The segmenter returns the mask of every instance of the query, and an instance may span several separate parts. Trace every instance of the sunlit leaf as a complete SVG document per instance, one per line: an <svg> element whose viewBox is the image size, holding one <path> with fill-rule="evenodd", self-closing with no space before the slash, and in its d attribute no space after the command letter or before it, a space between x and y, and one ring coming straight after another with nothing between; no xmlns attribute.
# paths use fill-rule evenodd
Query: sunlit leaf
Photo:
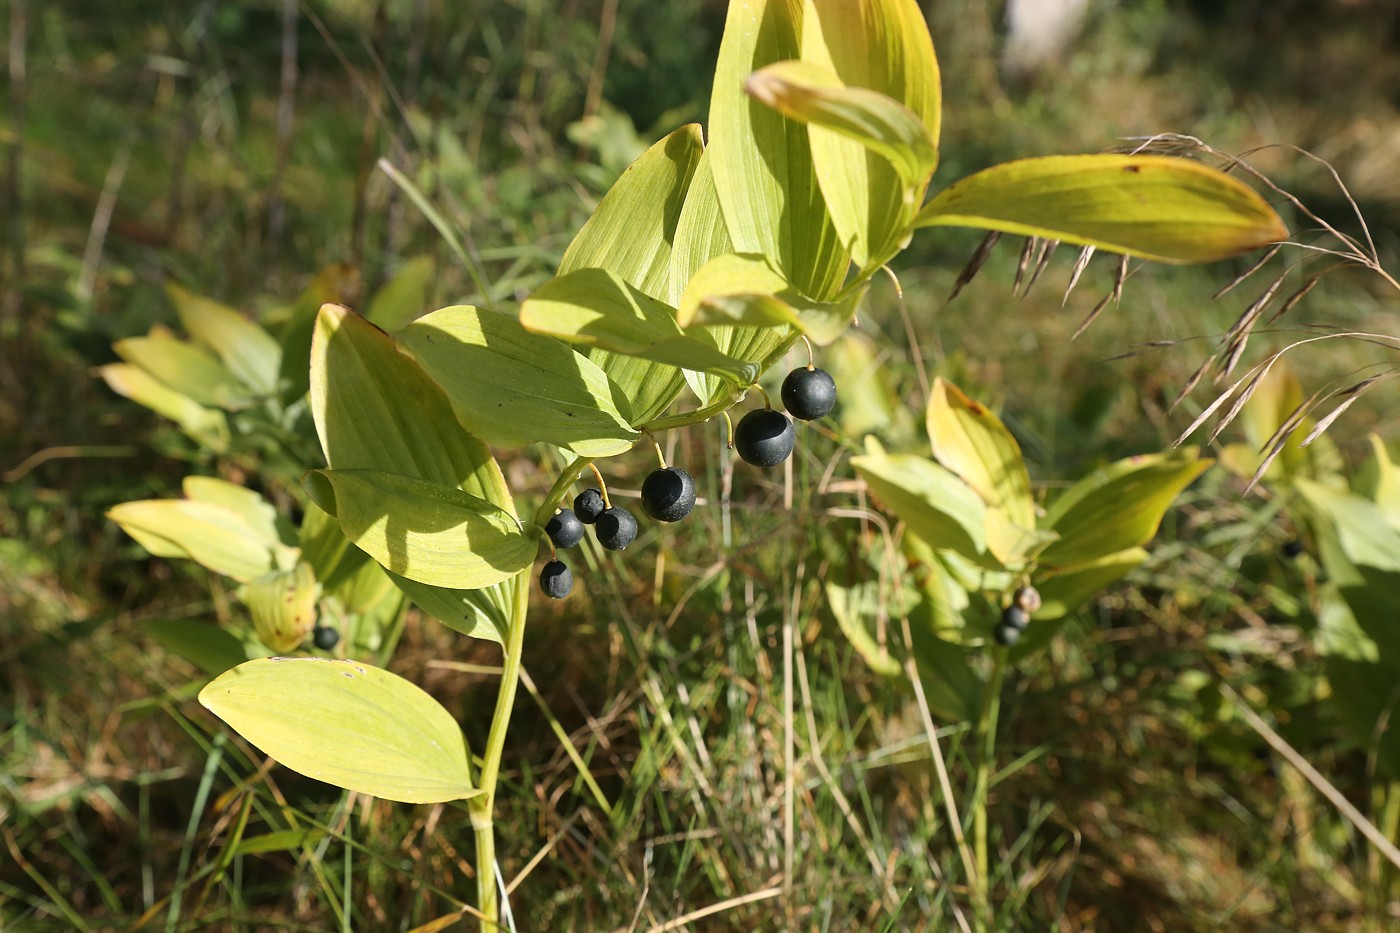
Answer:
<svg viewBox="0 0 1400 933"><path fill-rule="evenodd" d="M276 569L278 548L270 544L256 528L252 527L236 512L213 503L181 499L132 501L113 506L106 515L155 555L162 556L184 556L211 570L226 575L240 582L246 582Z"/></svg>
<svg viewBox="0 0 1400 933"><path fill-rule="evenodd" d="M218 356L229 371L250 390L259 395L268 396L276 391L283 348L261 327L237 311L213 300L200 296L172 283L166 286L185 330L196 340Z"/></svg>
<svg viewBox="0 0 1400 933"><path fill-rule="evenodd" d="M118 363L99 367L99 373L113 391L175 422L188 435L206 446L215 453L223 453L228 449L229 431L226 417L222 412L207 408L156 379L143 369L130 364Z"/></svg>
<svg viewBox="0 0 1400 933"><path fill-rule="evenodd" d="M1068 615L1147 559L1148 553L1140 547L1133 547L1083 563L1055 570L1052 575L1037 579L1036 586L1042 598L1042 606L1033 616L1040 620L1049 620Z"/></svg>
<svg viewBox="0 0 1400 933"><path fill-rule="evenodd" d="M274 652L288 652L298 647L310 633L317 619L316 606L321 591L311 566L305 562L299 562L293 569L267 573L244 585L239 596L248 608L259 640Z"/></svg>
<svg viewBox="0 0 1400 933"><path fill-rule="evenodd" d="M851 463L873 494L887 509L932 546L952 550L978 562L989 560L985 539L986 506L976 492L950 471L931 460L913 455L888 455L881 451L852 458Z"/></svg>
<svg viewBox="0 0 1400 933"><path fill-rule="evenodd" d="M452 629L468 636L503 643L514 592L509 581L478 589L464 589L426 584L386 571L392 581L420 610Z"/></svg>
<svg viewBox="0 0 1400 933"><path fill-rule="evenodd" d="M245 407L253 402L253 398L216 356L203 348L177 338L169 329L157 325L145 336L117 340L112 349L125 361L139 367L172 389L202 405L230 409Z"/></svg>
<svg viewBox="0 0 1400 933"><path fill-rule="evenodd" d="M1023 567L1059 537L1056 533L1022 525L1011 518L1005 509L999 506L988 506L986 518L986 541L989 552L1002 564L1010 568Z"/></svg>
<svg viewBox="0 0 1400 933"><path fill-rule="evenodd" d="M1198 449L1188 447L1169 453L1136 456L1107 465L1076 483L1051 502L1041 526L1059 533L1061 538L1039 555L1043 565L1066 567L1091 562L1112 554L1144 545L1155 535L1162 518L1179 493L1210 466L1213 460L1198 458Z"/></svg>
<svg viewBox="0 0 1400 933"><path fill-rule="evenodd" d="M271 548L280 544L295 545L291 531L277 514L276 508L258 493L239 485L214 477L191 475L182 480L182 491L187 499L216 504L232 511Z"/></svg>
<svg viewBox="0 0 1400 933"><path fill-rule="evenodd" d="M396 675L361 662L310 658L268 658L246 662L218 677L199 693L200 702L257 748L291 770L340 787L391 800L413 803L439 802L475 796L465 739L450 713L420 688Z"/></svg>
<svg viewBox="0 0 1400 933"><path fill-rule="evenodd" d="M405 261L388 281L371 296L365 311L365 319L389 333L399 330L430 310L433 281L437 274L437 264L431 256L420 256Z"/></svg>
<svg viewBox="0 0 1400 933"><path fill-rule="evenodd" d="M1002 509L1010 521L1024 529L1035 529L1036 521L1028 474L1018 444L994 413L940 377L933 383L926 413L926 425L935 458L975 490L989 507Z"/></svg>
<svg viewBox="0 0 1400 933"><path fill-rule="evenodd" d="M1187 159L1166 156L1105 154L1043 157L1005 163L974 174L943 190L925 205L917 219L918 226L943 225L970 226L1085 245L1161 261L1181 263L1215 261L1286 239L1288 232L1274 210L1253 189L1219 171Z"/></svg>
<svg viewBox="0 0 1400 933"><path fill-rule="evenodd" d="M847 272L849 257L826 209L814 169L807 128L745 95L743 87L749 74L775 62L801 57L802 0L737 0L729 5L710 103L710 143L707 149L726 225L736 252L765 254L801 292L821 301L835 297Z"/></svg>
<svg viewBox="0 0 1400 933"><path fill-rule="evenodd" d="M396 474L370 470L319 470L308 473L305 480L308 491L319 506L336 517L348 539L393 573L434 586L467 589L487 586L506 579L533 562L538 545L520 529L515 517L486 500L451 487Z"/></svg>
<svg viewBox="0 0 1400 933"><path fill-rule="evenodd" d="M853 587L846 587L827 581L825 588L827 603L839 627L853 648L874 672L883 676L895 677L901 674L902 666L889 652L887 645L878 644L870 631L867 619L876 615L878 610L878 595L874 584L864 584Z"/></svg>
<svg viewBox="0 0 1400 933"><path fill-rule="evenodd" d="M1400 574L1400 531L1387 523L1385 511L1376 503L1354 493L1335 489L1321 483L1300 477L1294 485L1320 517L1334 527L1343 552L1352 564Z"/></svg>
<svg viewBox="0 0 1400 933"><path fill-rule="evenodd" d="M474 435L497 446L516 447L535 442L550 443L588 457L607 456L629 449L637 435L615 403L615 388L599 367L561 342L526 330L515 318L502 313L465 306L440 309L416 321L397 336L401 343L444 390L460 423Z"/></svg>
<svg viewBox="0 0 1400 933"><path fill-rule="evenodd" d="M640 292L604 269L582 269L554 279L539 288L521 307L521 321L528 329L586 345L591 345L689 369L720 374L741 385L749 385L758 374L755 367L724 355L707 341L682 333L672 309Z"/></svg>

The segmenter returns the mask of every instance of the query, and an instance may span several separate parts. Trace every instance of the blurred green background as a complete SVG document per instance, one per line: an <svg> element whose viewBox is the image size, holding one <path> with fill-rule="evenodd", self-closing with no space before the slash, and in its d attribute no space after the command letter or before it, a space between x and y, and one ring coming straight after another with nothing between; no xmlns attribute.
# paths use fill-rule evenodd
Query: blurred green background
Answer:
<svg viewBox="0 0 1400 933"><path fill-rule="evenodd" d="M280 805L333 828L323 847L240 858L238 875L209 880L229 811L195 807L216 723L191 700L195 669L162 651L142 628L153 619L227 617L230 601L202 571L148 556L102 516L116 502L173 495L188 471L275 487L258 460L215 461L149 412L113 394L92 370L115 359L111 342L177 321L163 287L172 282L265 318L320 281L354 308L411 262L426 263L421 309L474 300L473 285L435 230L375 165L383 158L414 180L488 271L497 293L521 297L549 277L573 234L631 158L682 122L703 121L725 3L624 0L318 0L256 3L8 0L0 178L0 854L0 930L130 929L150 910L149 929L328 929L340 922L327 903L343 891L356 929L410 929L449 912L439 891L470 891L461 866L470 831L435 810L345 800L322 785L283 778ZM822 512L855 500L818 482L837 445L816 449L792 492L749 482L753 510L732 528L711 520L655 543L651 553L594 567L588 597L538 613L527 651L540 702L521 701L498 845L507 879L530 869L513 899L520 930L649 928L771 882L787 854L777 794L797 780L807 884L794 899L732 906L694 929L938 929L953 921L935 891L954 850L938 823L906 691L867 672L817 606L792 600L790 566L823 547ZM1006 929L1383 929L1394 915L1390 882L1344 820L1250 731L1178 674L1209 671L1301 728L1289 738L1364 810L1377 786L1365 749L1329 741L1329 715L1316 709L1321 663L1299 635L1313 566L1278 554L1297 533L1266 495L1242 496L1243 483L1213 473L1158 538L1157 559L1075 621L1011 686L1003 774L994 793L1004 836ZM1039 69L1015 76L1003 67L1003 3L925 2L944 77L943 156L935 186L1010 157L1107 149L1150 133L1183 132L1250 161L1328 221L1357 233L1352 205L1317 156L1336 168L1393 273L1400 219L1400 7L1388 0L1094 0L1069 48ZM848 427L906 443L922 422L921 374L941 373L1004 413L1038 477L1076 475L1096 463L1169 445L1213 396L1207 385L1172 412L1167 404L1263 282L1211 300L1249 261L1202 269L1145 268L1130 278L1123 301L1074 342L1069 337L1112 282L1113 260L1100 259L1061 308L1072 259L1065 250L1027 298L1012 293L1017 247L1005 244L956 302L945 301L979 234L926 230L896 262L905 307L882 281L837 362L879 380ZM1396 296L1363 270L1341 269L1249 348L1250 362L1302 335L1306 322L1396 335ZM773 626L788 611L802 611L812 689L800 732L831 766L789 775L771 737L783 728ZM488 693L443 662L494 663L489 650L415 621L395 664L469 719ZM1395 392L1390 384L1364 397L1330 432L1348 463L1361 462L1368 432L1396 441ZM1309 392L1394 352L1349 340L1295 354L1294 367ZM617 808L612 820L595 811L549 724L571 733ZM696 459L718 461L719 434L706 427L676 441ZM506 471L529 494L545 488L527 457ZM705 575L717 553L738 549L734 579ZM903 894L900 910L878 907L887 883ZM887 877L875 877L866 851L882 852ZM646 466L623 458L621 482Z"/></svg>

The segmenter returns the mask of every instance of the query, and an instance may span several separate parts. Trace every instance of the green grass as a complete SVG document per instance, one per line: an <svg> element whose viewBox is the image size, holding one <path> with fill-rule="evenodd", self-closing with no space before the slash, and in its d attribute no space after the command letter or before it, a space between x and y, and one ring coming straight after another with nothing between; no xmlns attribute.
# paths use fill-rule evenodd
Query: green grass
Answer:
<svg viewBox="0 0 1400 933"><path fill-rule="evenodd" d="M269 3L219 11L201 34L195 12L174 3L95 15L73 4L31 5L24 217L22 316L3 324L0 471L43 449L87 446L5 482L0 528L0 928L239 930L411 929L457 912L475 889L466 811L353 798L265 763L191 699L202 678L142 633L146 620L228 618L232 597L197 569L147 557L101 516L116 501L173 494L183 473L221 468L91 377L112 341L174 318L158 287L167 276L250 311L285 304L327 263L357 264L366 294L409 257L436 257L432 306L471 299L477 289L435 232L373 164L380 155L411 174L503 292L518 297L543 278L618 169L568 140L594 69L598 9L521 0L416 26L410 5L310 4L297 32L302 67L279 239L268 231L277 101L278 9ZM510 733L496 843L517 929L656 929L690 915L694 929L954 929L969 900L920 716L907 684L870 673L822 606L820 583L835 572L876 580L884 546L842 462L865 428L908 450L921 443L923 394L916 360L999 409L1021 439L1037 481L1169 444L1212 396L1204 386L1174 412L1166 404L1266 278L1213 302L1209 296L1245 266L1135 272L1122 300L1075 342L1068 338L1112 282L1113 260L1100 257L1062 310L1068 249L1025 299L1011 294L1017 246L1007 243L955 303L943 304L977 234L926 230L896 266L916 336L912 347L891 285L877 281L860 327L882 385L849 438L806 427L791 476L735 465L716 422L664 437L668 459L694 474L705 502L682 526L648 530L623 556L585 546L570 601L534 607L524 658L540 700L520 699ZM1241 484L1216 470L1186 496L1143 569L1066 625L1052 647L1009 673L991 795L992 895L999 929L1382 929L1393 889L1354 830L1228 709L1216 680L1273 713L1286 737L1367 813L1374 810L1365 749L1340 744L1307 634L1313 565L1277 555L1293 532L1266 498L1240 499ZM1194 24L1157 2L1094 23L1074 61L1029 90L1003 89L994 80L992 23L978 5L937 4L932 24L948 92L941 184L1008 156L1111 147L1119 135L1178 129L1232 152L1270 140L1318 146L1364 117L1389 126L1395 56L1381 53L1382 28L1353 12L1324 27L1268 25L1266 50L1241 21ZM702 116L722 4L621 5L603 93L650 136L672 110ZM459 666L499 664L499 652L412 618L392 666L447 703L479 750L495 692L491 677ZM1394 330L1394 297L1352 273L1326 280L1295 318ZM1330 218L1343 215L1323 175L1277 152L1260 163ZM1394 407L1379 389L1332 430L1350 456L1373 427L1395 438ZM970 797L973 754L967 724L937 723L959 807ZM1309 386L1352 372L1374 350L1351 345L1298 357ZM1395 255L1395 202L1379 182L1357 192L1385 252ZM112 221L96 264L82 260L103 187L115 188ZM506 464L519 496L543 494L550 471L521 455ZM637 488L650 462L640 451L607 467L620 496ZM1343 178L1369 154L1362 137L1334 154ZM172 78L149 63L162 54L187 63L188 77ZM1246 361L1297 335L1262 335ZM1115 360L1152 339L1180 344ZM126 152L126 174L108 187L112 162Z"/></svg>

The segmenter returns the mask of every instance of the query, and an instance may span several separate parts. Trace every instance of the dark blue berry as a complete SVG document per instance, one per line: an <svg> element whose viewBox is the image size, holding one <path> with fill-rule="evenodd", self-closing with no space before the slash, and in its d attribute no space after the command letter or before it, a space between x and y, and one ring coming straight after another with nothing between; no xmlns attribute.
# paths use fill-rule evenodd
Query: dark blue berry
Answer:
<svg viewBox="0 0 1400 933"><path fill-rule="evenodd" d="M694 482L688 472L675 468L663 468L654 471L645 478L641 490L641 498L643 509L647 514L658 521L667 522L679 521L689 514L696 501Z"/></svg>
<svg viewBox="0 0 1400 933"><path fill-rule="evenodd" d="M636 520L628 511L617 507L613 507L604 511L598 518L595 527L595 534L599 543L605 548L612 550L623 550L635 540L639 529Z"/></svg>
<svg viewBox="0 0 1400 933"><path fill-rule="evenodd" d="M313 631L313 642L318 650L329 651L336 647L340 639L340 635L337 629L327 626L316 626Z"/></svg>
<svg viewBox="0 0 1400 933"><path fill-rule="evenodd" d="M598 488L590 488L579 494L575 499L573 505L573 511L578 519L585 524L594 524L607 507Z"/></svg>
<svg viewBox="0 0 1400 933"><path fill-rule="evenodd" d="M572 548L581 541L585 533L585 527L573 510L565 508L557 512L546 524L546 531L554 545L558 548Z"/></svg>
<svg viewBox="0 0 1400 933"><path fill-rule="evenodd" d="M781 396L784 406L792 417L806 422L826 416L833 410L837 400L836 385L829 373L820 368L796 368L788 374L781 387Z"/></svg>
<svg viewBox="0 0 1400 933"><path fill-rule="evenodd" d="M759 409L748 412L735 428L734 446L741 459L750 464L765 468L777 466L790 456L795 446L796 436L791 420L784 413L774 410Z"/></svg>
<svg viewBox="0 0 1400 933"><path fill-rule="evenodd" d="M572 573L565 563L556 559L548 562L542 570L539 579L542 590L549 596L555 599L563 599L570 593L573 583Z"/></svg>

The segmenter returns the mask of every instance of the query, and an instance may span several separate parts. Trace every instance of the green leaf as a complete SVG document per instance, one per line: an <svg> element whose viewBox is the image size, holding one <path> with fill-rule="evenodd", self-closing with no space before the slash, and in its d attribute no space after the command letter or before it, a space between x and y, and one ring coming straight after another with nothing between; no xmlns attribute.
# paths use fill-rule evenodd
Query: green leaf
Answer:
<svg viewBox="0 0 1400 933"><path fill-rule="evenodd" d="M702 155L692 178L676 228L670 263L667 292L664 299L668 305L678 307L691 278L695 272L716 257L735 252L724 222L713 175L711 154L708 148Z"/></svg>
<svg viewBox="0 0 1400 933"><path fill-rule="evenodd" d="M499 467L486 445L462 430L444 393L414 361L399 351L389 336L341 306L327 305L320 310L312 351L311 409L327 463L334 469L367 469L406 474L437 484L453 486L492 502L513 515L516 511Z"/></svg>
<svg viewBox="0 0 1400 933"><path fill-rule="evenodd" d="M535 541L521 530L515 517L488 501L452 487L376 470L318 470L308 473L305 481L309 493L319 506L337 518L346 536L388 570L418 582L451 588L474 589L505 580L532 563L538 549Z"/></svg>
<svg viewBox="0 0 1400 933"><path fill-rule="evenodd" d="M240 582L247 582L276 569L278 547L270 546L258 529L251 527L237 512L212 503L187 500L142 500L115 505L106 514L153 554L166 557L188 557L208 569L228 576Z"/></svg>
<svg viewBox="0 0 1400 933"><path fill-rule="evenodd" d="M461 425L488 443L504 447L517 447L534 442L550 443L587 457L609 456L630 449L637 435L615 403L615 387L597 366L561 342L526 330L517 319L502 313L463 305L441 309L416 321L397 336L401 344L444 390Z"/></svg>
<svg viewBox="0 0 1400 933"><path fill-rule="evenodd" d="M1377 434L1372 434L1368 437L1373 449L1375 469L1374 500L1391 527L1400 532L1400 468L1393 462L1383 441Z"/></svg>
<svg viewBox="0 0 1400 933"><path fill-rule="evenodd" d="M473 785L465 740L451 714L421 689L401 677L360 662L309 658L268 658L246 662L218 677L199 693L200 702L261 751L293 771L350 790L405 803L428 803L470 798L480 793Z"/></svg>
<svg viewBox="0 0 1400 933"><path fill-rule="evenodd" d="M732 323L762 326L798 324L798 315L781 298L782 293L794 294L791 284L760 255L726 254L712 258L691 275L677 307L676 321L684 329L696 323ZM751 299L730 302L726 299Z"/></svg>
<svg viewBox="0 0 1400 933"><path fill-rule="evenodd" d="M989 507L1001 509L1012 523L1026 529L1035 529L1036 521L1028 474L1017 442L996 416L984 406L972 400L955 386L939 377L932 387L926 413L926 425L935 458L975 490Z"/></svg>
<svg viewBox="0 0 1400 933"><path fill-rule="evenodd" d="M144 337L134 337L116 341L112 348L123 360L142 369L175 391L192 399L201 405L230 409L245 407L253 402L253 398L216 356L200 347L179 339L167 328L156 326Z"/></svg>
<svg viewBox="0 0 1400 933"><path fill-rule="evenodd" d="M371 323L388 332L398 331L430 310L433 281L437 275L436 264L432 256L420 256L405 261L390 280L377 290L369 300L364 317Z"/></svg>
<svg viewBox="0 0 1400 933"><path fill-rule="evenodd" d="M301 645L314 626L317 617L316 608L320 593L320 587L311 566L305 562L299 562L293 569L265 574L244 585L239 596L248 608L259 640L274 652L289 652Z"/></svg>
<svg viewBox="0 0 1400 933"><path fill-rule="evenodd" d="M288 851L310 850L322 842L328 835L327 831L311 827L304 827L277 831L240 839L234 847L233 852L234 856L246 856Z"/></svg>
<svg viewBox="0 0 1400 933"><path fill-rule="evenodd" d="M291 531L278 515L275 507L256 492L215 477L189 475L182 482L182 491L187 499L207 502L221 506L233 512L271 548L276 548L279 544L295 545Z"/></svg>
<svg viewBox="0 0 1400 933"><path fill-rule="evenodd" d="M1296 488L1321 517L1335 528L1343 552L1351 563L1387 572L1400 572L1400 532L1387 522L1385 511L1377 504L1353 493L1338 490L1309 479L1300 478L1294 481Z"/></svg>
<svg viewBox="0 0 1400 933"><path fill-rule="evenodd" d="M689 369L720 374L740 385L749 385L757 376L756 367L726 356L707 341L682 333L671 308L635 289L610 272L600 269L582 269L551 280L539 288L521 307L521 324L533 331Z"/></svg>
<svg viewBox="0 0 1400 933"><path fill-rule="evenodd" d="M1073 485L1051 503L1041 526L1059 533L1061 538L1040 554L1041 564L1066 568L1147 544L1156 533L1162 517L1180 492L1213 463L1211 459L1198 459L1198 448L1188 447L1169 453L1136 456L1107 465Z"/></svg>
<svg viewBox="0 0 1400 933"><path fill-rule="evenodd" d="M922 152L926 140L929 151L914 160L926 163L924 171L907 182L888 160L859 142L820 126L809 126L814 163L823 194L842 242L847 244L862 271L878 267L898 252L908 235L907 228L922 201L936 163L941 117L941 91L939 70L924 14L915 0L873 0L854 4L845 0L808 0L802 28L801 59L829 71L845 88L864 89L882 96L875 105L878 112L889 110L888 100L898 103L900 116L889 118L898 126L911 113L922 126L922 135L907 125L898 132L913 139L910 148Z"/></svg>
<svg viewBox="0 0 1400 933"><path fill-rule="evenodd" d="M490 640L504 645L504 636L508 623L513 591L508 582L481 589L460 589L424 584L386 571L393 582L419 609L449 628L471 637Z"/></svg>
<svg viewBox="0 0 1400 933"><path fill-rule="evenodd" d="M947 548L979 563L989 561L985 539L986 506L973 490L950 471L928 459L912 455L889 455L882 452L874 452L852 458L852 465L876 498L914 533L936 548Z"/></svg>
<svg viewBox="0 0 1400 933"><path fill-rule="evenodd" d="M750 75L746 83L746 91L757 100L789 117L817 128L828 130L880 155L892 165L906 190L912 191L931 176L937 164L935 144L917 115L899 102L879 92L859 87L846 87L830 69L805 61L785 61L772 64ZM819 138L813 140L813 151L821 178L821 147Z"/></svg>
<svg viewBox="0 0 1400 933"><path fill-rule="evenodd" d="M245 386L257 395L270 396L276 391L283 349L265 330L237 311L172 283L167 285L167 291L187 332L221 359L226 368Z"/></svg>
<svg viewBox="0 0 1400 933"><path fill-rule="evenodd" d="M146 622L143 627L162 646L193 664L211 676L216 676L248 659L248 653L241 641L229 632L214 624L192 620L176 619L159 619Z"/></svg>
<svg viewBox="0 0 1400 933"><path fill-rule="evenodd" d="M863 584L853 587L845 587L829 581L825 586L828 606L839 627L854 649L874 672L883 676L894 677L901 675L902 667L898 660L891 656L886 645L878 645L871 633L866 620L876 615L879 604L879 595L875 584Z"/></svg>
<svg viewBox="0 0 1400 933"><path fill-rule="evenodd" d="M949 225L974 227L1057 240L1165 262L1182 263L1217 261L1285 239L1289 235L1280 218L1256 192L1232 177L1188 159L1164 156L1103 154L1041 157L1004 163L965 178L934 196L917 215L916 226Z"/></svg>
<svg viewBox="0 0 1400 933"><path fill-rule="evenodd" d="M1148 558L1147 552L1139 547L1133 547L1083 563L1055 570L1052 575L1037 579L1036 586L1042 597L1042 607L1033 616L1039 620L1049 620L1062 617L1073 612L1104 589L1124 576Z"/></svg>
<svg viewBox="0 0 1400 933"><path fill-rule="evenodd" d="M227 452L230 436L226 418L222 412L206 408L155 378L143 369L133 365L122 363L102 366L98 372L113 391L175 422L185 433L217 454Z"/></svg>
<svg viewBox="0 0 1400 933"><path fill-rule="evenodd" d="M646 295L663 302L668 300L672 247L688 189L704 150L698 124L690 124L673 132L642 154L609 190L564 255L557 274L563 275L585 268L605 268ZM685 382L679 367L596 348L587 351L588 358L598 365L629 398L633 424L644 424L660 415L677 396Z"/></svg>
<svg viewBox="0 0 1400 933"><path fill-rule="evenodd" d="M710 103L710 145L707 149L725 222L736 251L771 256L778 269L803 293L824 301L836 296L846 275L849 257L827 211L816 176L807 128L746 96L743 85L750 73L775 62L799 58L802 20L802 0L744 0L729 5Z"/></svg>
<svg viewBox="0 0 1400 933"><path fill-rule="evenodd" d="M360 279L357 267L335 262L321 269L294 302L269 314L269 327L275 319L282 323L277 330L277 338L282 348L282 361L279 375L284 403L292 404L307 394L310 384L310 371L308 363L321 308L326 304L347 305L360 291Z"/></svg>
<svg viewBox="0 0 1400 933"><path fill-rule="evenodd" d="M988 551L1005 567L1012 569L1024 567L1059 537L1055 532L1040 530L1022 525L1012 519L1004 508L990 505L987 510L985 533Z"/></svg>

